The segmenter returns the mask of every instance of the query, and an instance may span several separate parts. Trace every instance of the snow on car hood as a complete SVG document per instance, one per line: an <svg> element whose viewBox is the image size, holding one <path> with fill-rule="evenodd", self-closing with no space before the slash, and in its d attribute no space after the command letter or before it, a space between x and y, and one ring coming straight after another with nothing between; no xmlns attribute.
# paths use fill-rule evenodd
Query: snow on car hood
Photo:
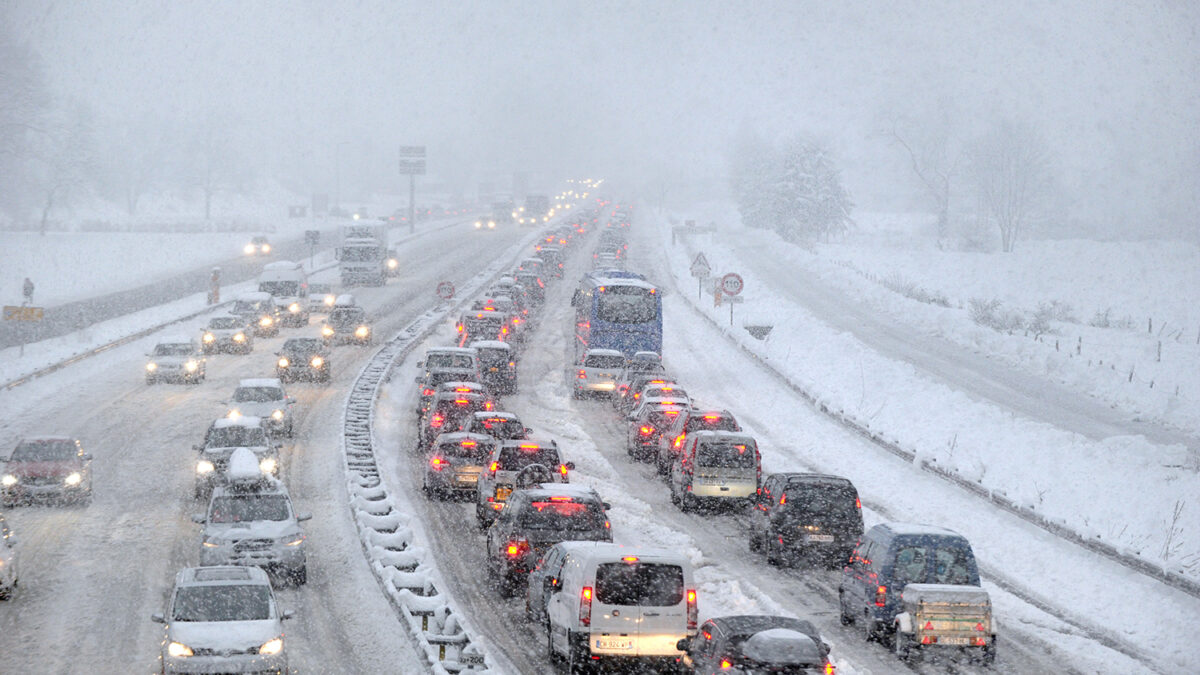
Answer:
<svg viewBox="0 0 1200 675"><path fill-rule="evenodd" d="M229 408L238 410L244 416L256 416L268 420L275 410L287 411L287 405L285 401L256 402L241 402L235 401L231 402Z"/></svg>
<svg viewBox="0 0 1200 675"><path fill-rule="evenodd" d="M169 627L169 639L183 644L194 649L210 649L217 650L228 649L245 650L252 647L257 648L266 642L283 634L281 622L277 619L254 621L187 622L179 621L171 621Z"/></svg>
<svg viewBox="0 0 1200 675"><path fill-rule="evenodd" d="M247 521L236 523L207 523L203 533L208 537L218 537L225 541L235 541L245 539L271 538L276 539L301 533L298 523L292 520L282 521Z"/></svg>
<svg viewBox="0 0 1200 675"><path fill-rule="evenodd" d="M820 665L823 661L821 651L811 637L797 631L781 628L775 628L757 632L743 643L742 652L748 658L761 663L775 665Z"/></svg>

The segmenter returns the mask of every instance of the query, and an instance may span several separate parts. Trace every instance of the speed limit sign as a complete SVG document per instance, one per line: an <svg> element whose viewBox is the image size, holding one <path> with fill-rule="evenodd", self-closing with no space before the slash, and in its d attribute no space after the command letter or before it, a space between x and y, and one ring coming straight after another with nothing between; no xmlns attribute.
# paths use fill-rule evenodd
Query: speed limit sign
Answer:
<svg viewBox="0 0 1200 675"><path fill-rule="evenodd" d="M455 292L455 287L450 281L441 281L436 288L436 293L439 298L446 300L453 299Z"/></svg>
<svg viewBox="0 0 1200 675"><path fill-rule="evenodd" d="M734 296L739 294L744 289L744 282L741 276L735 273L731 273L724 275L721 279L721 290L725 295Z"/></svg>

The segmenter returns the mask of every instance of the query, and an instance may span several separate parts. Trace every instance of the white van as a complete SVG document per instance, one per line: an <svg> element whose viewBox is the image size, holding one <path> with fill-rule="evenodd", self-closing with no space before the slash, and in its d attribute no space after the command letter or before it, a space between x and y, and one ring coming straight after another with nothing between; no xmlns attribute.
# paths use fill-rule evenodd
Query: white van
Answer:
<svg viewBox="0 0 1200 675"><path fill-rule="evenodd" d="M683 448L672 465L669 480L672 502L685 511L693 510L705 502L711 505L722 503L731 504L751 503L755 498L761 483L761 456L754 437L742 432L702 430L688 435Z"/></svg>
<svg viewBox="0 0 1200 675"><path fill-rule="evenodd" d="M259 279L258 290L272 295L280 309L281 321L293 326L304 326L308 324L310 315L308 300L308 286L307 275L301 263L290 261L277 261L265 265Z"/></svg>
<svg viewBox="0 0 1200 675"><path fill-rule="evenodd" d="M696 635L698 622L697 594L691 564L683 555L661 549L630 547L600 542L574 545L561 570L557 591L550 596L546 605L549 654L552 660L565 659L569 672L577 672L581 666L602 659L661 660L673 666L683 654L677 647L679 640Z"/></svg>

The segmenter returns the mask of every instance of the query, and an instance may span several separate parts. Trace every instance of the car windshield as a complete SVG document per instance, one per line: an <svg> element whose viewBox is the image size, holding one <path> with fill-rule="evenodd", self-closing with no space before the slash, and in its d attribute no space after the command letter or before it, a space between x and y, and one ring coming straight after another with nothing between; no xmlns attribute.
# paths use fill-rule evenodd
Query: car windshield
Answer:
<svg viewBox="0 0 1200 675"><path fill-rule="evenodd" d="M431 354L426 357L425 362L425 368L429 369L440 368L457 368L462 369L474 367L474 357L464 354Z"/></svg>
<svg viewBox="0 0 1200 675"><path fill-rule="evenodd" d="M738 426L733 418L725 415L695 415L688 418L686 431L706 430L739 431Z"/></svg>
<svg viewBox="0 0 1200 675"><path fill-rule="evenodd" d="M236 329L245 325L244 321L236 317L215 317L209 321L209 328L216 329Z"/></svg>
<svg viewBox="0 0 1200 675"><path fill-rule="evenodd" d="M522 421L503 418L491 418L483 420L476 420L471 428L472 432L487 434L503 440L513 440L523 438L525 434L525 429Z"/></svg>
<svg viewBox="0 0 1200 675"><path fill-rule="evenodd" d="M342 248L340 255L340 260L348 262L372 262L380 260L384 257L379 247L369 246L349 246Z"/></svg>
<svg viewBox="0 0 1200 675"><path fill-rule="evenodd" d="M269 495L234 495L215 498L210 509L209 523L229 523L263 521L280 521L287 520L289 516L288 499L284 495L273 494Z"/></svg>
<svg viewBox="0 0 1200 675"><path fill-rule="evenodd" d="M193 354L194 350L190 344L182 343L173 343L169 344L157 344L154 351L154 356L185 356Z"/></svg>
<svg viewBox="0 0 1200 675"><path fill-rule="evenodd" d="M339 324L359 323L365 318L365 310L355 307L339 307L333 309L329 315L329 322Z"/></svg>
<svg viewBox="0 0 1200 675"><path fill-rule="evenodd" d="M259 584L240 584L185 587L177 589L172 608L171 620L188 622L251 621L271 619L271 601L269 588Z"/></svg>
<svg viewBox="0 0 1200 675"><path fill-rule="evenodd" d="M590 502L540 500L531 502L519 515L517 526L523 528L543 530L568 531L587 531L604 529L605 514L601 504Z"/></svg>
<svg viewBox="0 0 1200 675"><path fill-rule="evenodd" d="M938 547L934 555L934 570L933 583L956 585L966 585L971 584L968 559L969 555L966 549L959 547Z"/></svg>
<svg viewBox="0 0 1200 675"><path fill-rule="evenodd" d="M484 349L479 349L479 356L481 363L487 366L502 365L507 363L512 359L512 355L509 350L504 349L486 348Z"/></svg>
<svg viewBox="0 0 1200 675"><path fill-rule="evenodd" d="M262 301L236 301L233 312L236 314L258 313L264 311L266 304Z"/></svg>
<svg viewBox="0 0 1200 675"><path fill-rule="evenodd" d="M78 448L73 440L57 439L55 440L38 440L24 441L18 444L11 456L11 461L17 462L22 461L57 461L73 459L78 455Z"/></svg>
<svg viewBox="0 0 1200 675"><path fill-rule="evenodd" d="M647 414L646 421L652 426L657 429L665 429L673 425L679 413L676 411L652 411Z"/></svg>
<svg viewBox="0 0 1200 675"><path fill-rule="evenodd" d="M284 395L281 389L277 387L265 386L256 386L254 387L238 387L235 391L233 398L234 402L249 402L258 403L278 401L283 400Z"/></svg>
<svg viewBox="0 0 1200 675"><path fill-rule="evenodd" d="M622 369L625 365L625 358L621 355L602 355L592 354L587 356L584 363L584 367L594 368L615 369Z"/></svg>
<svg viewBox="0 0 1200 675"><path fill-rule="evenodd" d="M210 430L206 439L205 447L218 448L243 447L266 447L268 443L265 431L262 427L234 426L215 427Z"/></svg>
<svg viewBox="0 0 1200 675"><path fill-rule="evenodd" d="M260 282L258 291L265 292L278 297L298 296L300 293L300 282L295 280L284 280L280 281L266 281Z"/></svg>
<svg viewBox="0 0 1200 675"><path fill-rule="evenodd" d="M616 285L606 287L604 291L595 293L597 304L597 318L605 322L630 324L645 323L654 320L657 315L658 301L657 296L648 289L637 286L628 286Z"/></svg>
<svg viewBox="0 0 1200 675"><path fill-rule="evenodd" d="M723 443L706 443L700 444L697 450L696 463L701 466L715 468L754 468L757 464L754 446L745 444Z"/></svg>
<svg viewBox="0 0 1200 675"><path fill-rule="evenodd" d="M507 447L502 449L498 459L499 469L506 471L517 471L534 464L540 464L551 470L556 469L560 463L557 448L534 446L529 448L517 447Z"/></svg>
<svg viewBox="0 0 1200 675"><path fill-rule="evenodd" d="M283 346L282 351L295 354L303 354L312 353L320 351L323 345L320 339L314 338L293 338L286 341Z"/></svg>
<svg viewBox="0 0 1200 675"><path fill-rule="evenodd" d="M682 568L678 565L632 562L599 564L596 573L596 598L599 603L615 605L666 606L678 605L684 598L684 580Z"/></svg>

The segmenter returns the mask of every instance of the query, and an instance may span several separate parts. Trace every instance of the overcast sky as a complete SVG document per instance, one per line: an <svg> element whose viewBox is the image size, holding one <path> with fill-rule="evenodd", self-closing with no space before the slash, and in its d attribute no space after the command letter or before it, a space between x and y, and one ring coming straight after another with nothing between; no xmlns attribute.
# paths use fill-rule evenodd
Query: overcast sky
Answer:
<svg viewBox="0 0 1200 675"><path fill-rule="evenodd" d="M432 166L452 171L601 173L703 180L721 172L730 137L746 124L770 136L802 132L819 135L838 151L859 199L898 179L903 162L873 133L882 114L922 110L939 101L952 101L967 124L979 126L1000 114L1025 119L1041 128L1061 158L1068 185L1133 170L1139 183L1191 180L1200 169L1200 42L1197 3L1191 2L780 2L524 2L19 2L10 8L22 34L39 50L57 91L81 98L109 119L131 115L183 119L215 114L235 120L273 162L330 163L335 150L373 166L393 166L397 144L427 144Z"/></svg>

